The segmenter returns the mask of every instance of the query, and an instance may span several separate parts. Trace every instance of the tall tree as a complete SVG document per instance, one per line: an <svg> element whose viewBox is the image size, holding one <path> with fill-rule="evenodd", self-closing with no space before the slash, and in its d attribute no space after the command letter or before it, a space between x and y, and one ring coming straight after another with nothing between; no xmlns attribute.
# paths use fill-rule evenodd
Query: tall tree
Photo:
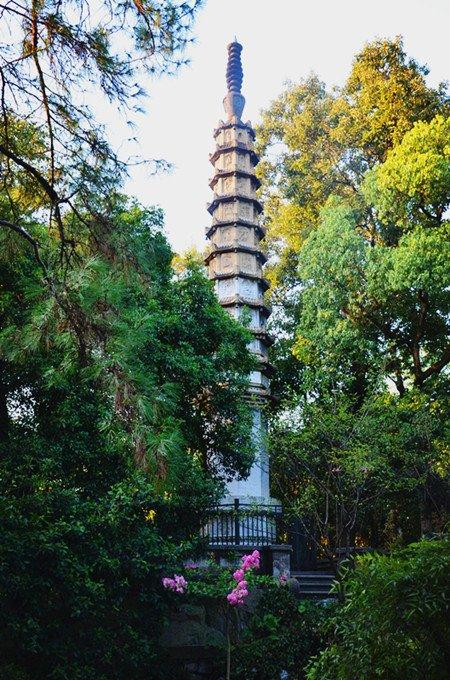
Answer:
<svg viewBox="0 0 450 680"><path fill-rule="evenodd" d="M259 170L268 204L266 213L268 249L276 260L271 272L276 295L281 294L284 284L289 285L292 272L295 284L298 255L304 240L320 221L320 212L330 195L341 196L356 207L360 206L360 186L368 169L385 160L387 153L418 120L429 121L439 113L448 111L444 84L435 90L426 84L427 69L408 57L404 51L401 38L394 41L382 40L368 45L355 57L352 70L343 88L329 91L316 75L289 87L263 114L262 123L258 130L258 145L262 158ZM362 213L360 226L369 237L374 226L372 214L368 211Z"/></svg>
<svg viewBox="0 0 450 680"><path fill-rule="evenodd" d="M183 51L191 39L192 23L201 2L147 2L93 3L83 0L68 4L52 0L38 1L3 3L0 8L4 41L0 56L0 159L2 163L0 228L7 233L20 235L33 252L51 296L76 340L80 360L86 364L102 343L102 324L91 323L75 289L79 282L70 273L89 257L117 259L119 242L110 236L114 231L115 197L131 162L155 163L146 159L122 159L114 151L90 104L94 97L104 97L117 104L131 124L144 92L140 84L141 77L173 72L184 62ZM119 366L108 367L108 375L115 375L116 412L138 429L138 410L126 408L120 393L136 394L136 386L131 383L129 374ZM135 434L136 459L142 459L143 439Z"/></svg>
<svg viewBox="0 0 450 680"><path fill-rule="evenodd" d="M279 370L276 383L281 399L272 424L278 494L284 495L287 505L314 515L321 528L319 540L326 541L331 553L342 538L342 527L353 527L344 541L352 543L363 533L375 544L383 543L389 512L397 529L410 537L442 525L443 491L441 456L445 439L444 395L449 354L448 341L449 296L447 208L449 204L448 107L444 86L433 89L426 84L426 69L407 57L399 40L373 42L356 55L348 80L341 89L330 91L315 77L288 88L264 115L258 139L263 156L261 175L268 202L266 219L275 311L272 331L278 336L272 357ZM421 523L406 510L413 524L406 530L398 512L401 504L413 505L420 509ZM379 437L380 428L402 433L394 457L387 439ZM419 437L417 416L431 410L437 422L427 424ZM376 516L377 497L387 511ZM396 484L389 490L389 479L401 481L403 492ZM405 494L399 505L394 499ZM291 474L282 472L285 463Z"/></svg>

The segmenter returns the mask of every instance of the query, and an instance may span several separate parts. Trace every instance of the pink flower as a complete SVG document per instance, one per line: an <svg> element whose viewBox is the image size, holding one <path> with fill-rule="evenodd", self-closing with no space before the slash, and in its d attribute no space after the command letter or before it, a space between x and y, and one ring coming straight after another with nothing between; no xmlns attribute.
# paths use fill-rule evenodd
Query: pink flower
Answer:
<svg viewBox="0 0 450 680"><path fill-rule="evenodd" d="M231 606L240 606L244 604L244 601L248 594L248 590L241 590L235 589L227 595L227 600Z"/></svg>
<svg viewBox="0 0 450 680"><path fill-rule="evenodd" d="M260 565L260 553L256 549L252 554L242 556L242 566L234 572L233 577L237 584L227 596L227 600L231 606L239 606L243 605L246 597L248 597L248 584L244 577L245 576L245 572L251 569L258 569Z"/></svg>
<svg viewBox="0 0 450 680"><path fill-rule="evenodd" d="M177 575L175 574L173 579L169 578L163 578L162 583L164 588L169 589L175 592L183 594L187 588L187 583L183 576Z"/></svg>
<svg viewBox="0 0 450 680"><path fill-rule="evenodd" d="M258 550L254 550L252 554L252 557L254 565L255 568L259 568L260 564L260 554Z"/></svg>
<svg viewBox="0 0 450 680"><path fill-rule="evenodd" d="M243 556L242 561L242 569L245 571L252 568L258 569L260 565L260 554L258 550L254 550L251 554Z"/></svg>
<svg viewBox="0 0 450 680"><path fill-rule="evenodd" d="M238 569L234 572L233 576L234 580L238 582L242 580L244 577L244 570L242 569Z"/></svg>
<svg viewBox="0 0 450 680"><path fill-rule="evenodd" d="M227 599L230 605L234 606L238 604L238 599L236 593L233 591L227 595Z"/></svg>
<svg viewBox="0 0 450 680"><path fill-rule="evenodd" d="M188 560L184 565L186 569L194 569L198 568L198 563L195 562L191 560Z"/></svg>
<svg viewBox="0 0 450 680"><path fill-rule="evenodd" d="M175 589L174 587L175 591L180 593L184 593L186 589L187 585L187 583L183 576L174 575Z"/></svg>

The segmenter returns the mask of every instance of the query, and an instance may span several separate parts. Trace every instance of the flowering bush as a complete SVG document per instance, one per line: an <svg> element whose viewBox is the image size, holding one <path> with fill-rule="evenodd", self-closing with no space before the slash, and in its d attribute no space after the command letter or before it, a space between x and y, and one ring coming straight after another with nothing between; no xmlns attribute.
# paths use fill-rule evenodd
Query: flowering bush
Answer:
<svg viewBox="0 0 450 680"><path fill-rule="evenodd" d="M185 562L184 567L186 571L187 580L182 576L176 575L172 578L166 577L162 579L163 587L176 593L202 597L210 597L219 600L221 607L225 607L224 613L226 620L227 646L227 663L226 676L227 680L231 679L232 618L235 618L235 633L239 630L237 609L244 604L249 592L249 587L269 583L274 587L274 579L270 577L257 576L253 573L260 568L260 554L258 550L254 550L253 552L242 557L240 567L235 570L233 574L228 570L212 562L201 567L191 561Z"/></svg>
<svg viewBox="0 0 450 680"><path fill-rule="evenodd" d="M252 573L260 568L260 553L255 549L252 553L243 556L241 565L231 576L229 571L212 562L203 566L191 561L185 562L186 577L175 574L173 578L166 577L162 578L162 585L166 589L179 594L188 594L202 597L226 598L226 602L233 607L243 605L249 593L249 586L257 583L256 577ZM258 577L258 581L267 581L265 577Z"/></svg>
<svg viewBox="0 0 450 680"><path fill-rule="evenodd" d="M187 582L183 576L175 574L173 579L167 577L162 579L162 583L164 588L168 589L181 594L185 593L187 588Z"/></svg>
<svg viewBox="0 0 450 680"><path fill-rule="evenodd" d="M244 604L245 599L248 595L247 583L244 579L237 584L237 585L227 596L227 600L230 605L235 606Z"/></svg>
<svg viewBox="0 0 450 680"><path fill-rule="evenodd" d="M259 569L260 563L260 554L258 550L254 550L252 554L246 555L242 559L242 568L244 572L252 568Z"/></svg>
<svg viewBox="0 0 450 680"><path fill-rule="evenodd" d="M248 594L248 584L244 577L246 572L252 569L258 569L260 565L260 554L258 550L256 550L251 554L243 556L242 561L242 567L235 571L232 578L238 583L227 596L227 600L230 605L237 606L243 605Z"/></svg>

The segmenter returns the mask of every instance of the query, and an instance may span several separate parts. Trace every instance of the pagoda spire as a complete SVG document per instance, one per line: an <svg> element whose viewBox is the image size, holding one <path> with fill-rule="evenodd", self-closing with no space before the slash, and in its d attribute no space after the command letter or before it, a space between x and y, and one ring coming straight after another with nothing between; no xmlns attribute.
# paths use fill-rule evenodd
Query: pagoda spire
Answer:
<svg viewBox="0 0 450 680"><path fill-rule="evenodd" d="M241 94L241 90L243 79L243 72L241 60L242 45L235 40L228 45L228 60L226 73L227 93L223 101L224 107L228 121L240 122L245 104L245 97Z"/></svg>

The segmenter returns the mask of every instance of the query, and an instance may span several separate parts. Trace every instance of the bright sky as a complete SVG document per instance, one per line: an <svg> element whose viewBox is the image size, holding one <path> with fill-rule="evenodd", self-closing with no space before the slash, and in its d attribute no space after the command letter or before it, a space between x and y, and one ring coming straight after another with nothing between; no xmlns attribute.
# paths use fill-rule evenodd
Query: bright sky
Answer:
<svg viewBox="0 0 450 680"><path fill-rule="evenodd" d="M198 16L194 30L197 40L188 53L191 63L176 76L146 84L151 97L145 103L146 112L138 118L137 136L141 155L150 158L164 158L174 165L171 174L149 177L142 168L135 171L125 189L145 205L160 204L166 213L166 231L173 247L178 253L194 245L202 249L205 243L204 229L211 221L205 205L212 196L207 182L213 171L207 156L213 149L212 131L223 114L222 102L225 92L226 45L236 36L244 48L242 55L244 74L243 93L247 101L243 119L258 123L259 113L282 91L285 80L297 81L314 71L330 86L342 84L349 72L353 56L365 43L378 37L403 36L407 53L430 68L429 82L433 85L448 78L448 28L450 24L450 3L445 0L284 0L209 0ZM116 140L126 136L130 131L114 117L110 120Z"/></svg>

